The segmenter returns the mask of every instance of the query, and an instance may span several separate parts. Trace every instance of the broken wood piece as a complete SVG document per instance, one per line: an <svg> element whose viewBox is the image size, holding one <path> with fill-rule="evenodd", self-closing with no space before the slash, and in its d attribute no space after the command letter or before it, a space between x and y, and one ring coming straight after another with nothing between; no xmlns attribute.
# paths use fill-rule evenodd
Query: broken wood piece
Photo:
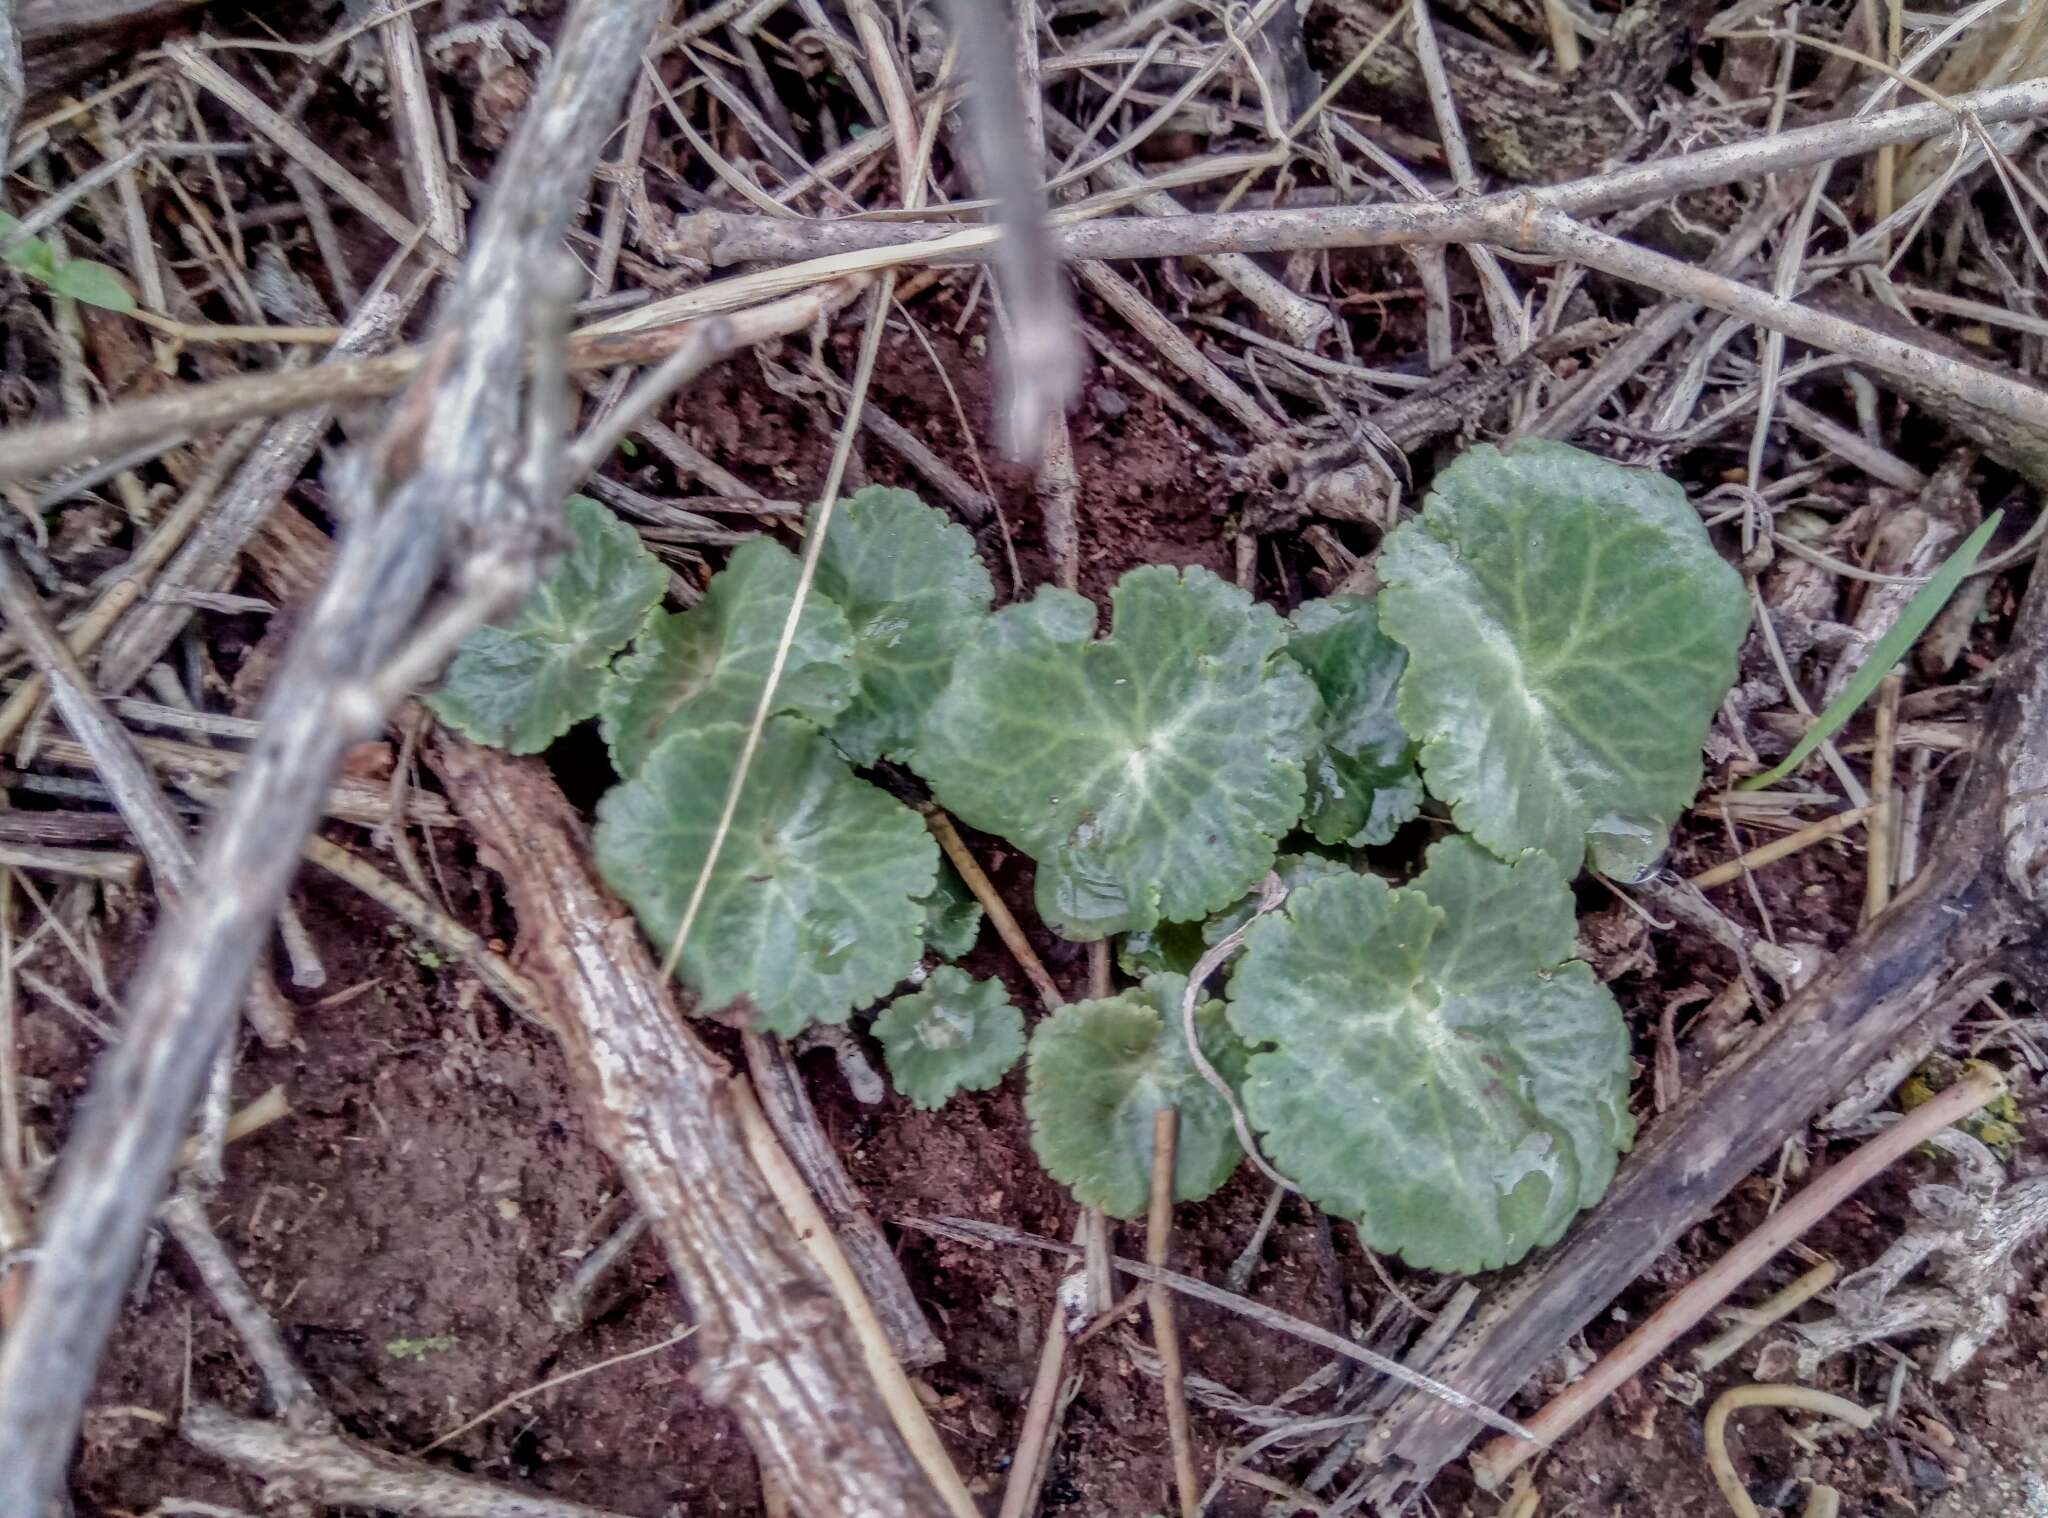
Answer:
<svg viewBox="0 0 2048 1518"><path fill-rule="evenodd" d="M619 1514L437 1467L426 1462L388 1453L339 1432L298 1431L283 1423L242 1418L212 1405L196 1404L180 1418L179 1433L192 1447L269 1482L287 1483L327 1506L361 1507L419 1518L622 1518Z"/></svg>
<svg viewBox="0 0 2048 1518"><path fill-rule="evenodd" d="M1703 1374L1713 1370L1737 1353L1763 1331L1774 1325L1813 1297L1831 1286L1840 1274L1840 1266L1830 1259L1817 1265L1755 1307L1735 1310L1729 1327L1706 1344L1695 1348L1690 1355L1695 1369Z"/></svg>
<svg viewBox="0 0 2048 1518"><path fill-rule="evenodd" d="M1526 1423L1534 1439L1503 1438L1492 1441L1470 1462L1476 1479L1486 1490L1497 1490L1517 1466L1560 1439L1776 1255L1883 1170L1943 1128L1977 1110L2004 1090L2002 1078L1981 1069L1923 1104L1812 1181L1790 1201L1637 1327L1625 1340Z"/></svg>
<svg viewBox="0 0 2048 1518"><path fill-rule="evenodd" d="M779 1143L748 1082L737 1078L732 1085L734 1104L747 1150L782 1210L786 1222L830 1286L851 1327L874 1386L905 1447L953 1518L980 1518L979 1509L956 1470L925 1409L924 1404L896 1356L858 1278L799 1172Z"/></svg>
<svg viewBox="0 0 2048 1518"><path fill-rule="evenodd" d="M124 851L84 849L33 843L0 842L0 867L46 871L127 887L134 887L140 880L143 862L142 856Z"/></svg>

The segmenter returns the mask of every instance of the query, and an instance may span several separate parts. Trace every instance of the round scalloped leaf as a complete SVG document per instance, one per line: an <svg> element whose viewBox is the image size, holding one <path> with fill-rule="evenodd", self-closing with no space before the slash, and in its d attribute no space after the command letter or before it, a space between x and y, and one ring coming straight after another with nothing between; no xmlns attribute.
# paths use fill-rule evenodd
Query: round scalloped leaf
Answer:
<svg viewBox="0 0 2048 1518"><path fill-rule="evenodd" d="M978 939L984 916L981 905L951 865L942 860L933 890L920 901L925 913L922 935L929 950L945 960L954 960L968 953Z"/></svg>
<svg viewBox="0 0 2048 1518"><path fill-rule="evenodd" d="M853 774L822 734L805 722L784 716L768 723L679 966L679 977L709 1013L733 1013L757 1030L791 1036L814 1023L836 1023L889 991L917 964L922 950L923 898L933 889L938 862L936 845L915 813ZM605 878L635 910L651 939L664 949L671 942L710 847L745 735L739 724L674 730L650 751L638 775L614 788L599 803L594 847Z"/></svg>
<svg viewBox="0 0 2048 1518"><path fill-rule="evenodd" d="M870 486L838 505L817 568L817 586L844 611L852 630L857 692L830 732L835 742L858 765L872 765L883 753L907 761L925 712L945 685L956 653L986 619L993 601L993 586L970 534L906 490Z"/></svg>
<svg viewBox="0 0 2048 1518"><path fill-rule="evenodd" d="M1111 636L1092 642L1093 607L1074 593L1047 587L1026 605L1005 608L959 656L951 683L928 715L915 763L943 803L971 825L1005 837L1036 860L1036 901L1042 919L1069 938L1092 939L1169 920L1192 921L1231 904L1271 867L1278 841L1300 816L1304 762L1316 741L1317 696L1305 674L1281 653L1287 630L1278 615L1204 569L1149 566L1128 572L1114 589Z"/></svg>
<svg viewBox="0 0 2048 1518"><path fill-rule="evenodd" d="M1159 973L1115 997L1067 1005L1038 1024L1031 1039L1026 1100L1034 1149L1049 1174L1070 1188L1077 1200L1123 1218L1141 1217L1148 1206L1155 1113L1167 1105L1180 1111L1175 1164L1175 1199L1200 1201L1222 1186L1242 1158L1229 1106L1196 1069L1187 1049L1180 1011L1187 984L1183 976ZM1197 1010L1197 1030L1204 1056L1233 1087L1242 1081L1245 1051L1230 1031L1220 1002L1211 1000Z"/></svg>
<svg viewBox="0 0 2048 1518"><path fill-rule="evenodd" d="M1374 602L1366 597L1341 596L1304 604L1294 613L1287 653L1306 670L1323 700L1323 743L1309 761L1303 823L1322 844L1362 847L1384 844L1419 811L1423 790L1415 765L1416 745L1407 737L1396 712L1397 687L1408 658L1406 650L1382 632Z"/></svg>
<svg viewBox="0 0 2048 1518"><path fill-rule="evenodd" d="M1462 837L1433 845L1417 884L1397 891L1375 876L1351 873L1309 884L1252 929L1229 986L1230 1022L1253 1048L1241 1097L1271 1159L1327 1211L1358 1221L1367 1243L1419 1267L1461 1273L1503 1266L1561 1235L1571 1218L1603 1193L1630 1138L1627 1033L1617 1005L1574 953L1573 899L1555 861L1534 852L1506 865Z"/></svg>
<svg viewBox="0 0 2048 1518"><path fill-rule="evenodd" d="M880 1043L896 1088L920 1109L938 1108L960 1090L986 1090L997 1086L1025 1050L1024 1019L999 980L977 980L956 969L943 966L932 973L921 990L898 998L876 1017L871 1032Z"/></svg>
<svg viewBox="0 0 2048 1518"><path fill-rule="evenodd" d="M1653 473L1615 465L1564 445L1525 439L1507 450L1473 448L1437 477L1423 514L1390 534L1379 561L1381 626L1410 653L1398 700L1402 724L1421 741L1421 766L1430 791L1451 804L1456 823L1503 858L1538 847L1575 875L1591 842L1596 866L1633 877L1660 851L1672 822L1697 791L1708 724L1732 682L1750 614L1740 576L1717 556L1680 486Z"/></svg>
<svg viewBox="0 0 2048 1518"><path fill-rule="evenodd" d="M593 499L573 495L564 508L573 541L550 574L506 624L481 626L462 643L439 689L426 703L444 723L478 741L516 753L535 753L597 711L602 674L611 659L633 634L667 587L666 572L630 527Z"/></svg>
<svg viewBox="0 0 2048 1518"><path fill-rule="evenodd" d="M679 722L701 727L728 722L751 725L799 581L799 562L786 548L764 538L738 544L698 606L682 613L652 617L605 683L600 700L601 728L620 774L634 774L651 748ZM815 592L806 600L776 692L774 714L799 715L823 727L842 712L853 697L852 637L842 612Z"/></svg>

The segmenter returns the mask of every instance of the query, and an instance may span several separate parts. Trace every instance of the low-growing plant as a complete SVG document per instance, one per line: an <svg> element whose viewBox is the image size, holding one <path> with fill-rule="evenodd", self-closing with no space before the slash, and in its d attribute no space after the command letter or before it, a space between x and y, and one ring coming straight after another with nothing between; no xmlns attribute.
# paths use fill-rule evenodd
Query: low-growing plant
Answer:
<svg viewBox="0 0 2048 1518"><path fill-rule="evenodd" d="M125 313L137 310L135 299L117 271L109 266L92 260L66 257L51 237L19 237L19 219L0 210L0 266L12 269L55 293L94 306Z"/></svg>
<svg viewBox="0 0 2048 1518"><path fill-rule="evenodd" d="M1571 880L1585 864L1632 879L1654 861L1701 778L1701 746L1747 626L1746 596L1675 483L1552 443L1475 448L1439 474L1420 514L1387 535L1379 597L1334 596L1282 616L1202 568L1134 568L1113 587L1106 633L1091 601L1052 587L1000 611L969 534L903 490L863 490L839 509L783 659L764 731L714 859L728 790L787 625L799 564L770 540L742 544L692 609L660 611L661 565L601 506L571 502L575 546L524 610L465 647L432 703L446 722L482 740L530 752L595 714L622 780L599 804L595 849L603 872L664 947L697 902L676 971L703 1011L783 1034L848 1019L909 977L923 955L955 959L972 947L981 913L900 793L919 779L945 808L1031 857L1039 916L1071 940L1118 938L1118 960L1141 986L1057 1011L1029 1039L1026 1107L1040 1160L1083 1201L1126 1217L1144 1211L1155 1111L1180 1111L1176 1196L1206 1197L1240 1162L1235 1103L1275 1164L1319 1204L1413 1264L1460 1272L1501 1265L1554 1238L1605 1188L1630 1137L1626 1030L1615 1002L1577 955ZM997 983L940 967L873 1024L898 1088L921 1107L997 1084L1024 1049L1022 1016ZM1194 960L1254 918L1262 881L1276 869L1289 898L1250 926L1222 997L1182 1011ZM1450 826L1410 884L1381 878L1359 853L1389 843L1434 797Z"/></svg>

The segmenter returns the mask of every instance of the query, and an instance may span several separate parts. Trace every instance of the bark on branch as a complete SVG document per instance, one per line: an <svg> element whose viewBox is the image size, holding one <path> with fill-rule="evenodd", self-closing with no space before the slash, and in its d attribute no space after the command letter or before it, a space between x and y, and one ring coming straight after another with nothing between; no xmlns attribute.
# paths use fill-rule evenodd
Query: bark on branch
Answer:
<svg viewBox="0 0 2048 1518"><path fill-rule="evenodd" d="M1436 1366L1437 1377L1488 1406L1499 1407L1683 1233L1944 998L1942 989L2000 963L2036 985L2041 891L2048 882L2048 587L2037 568L2010 643L1984 738L1935 835L1941 844L1913 888L1859 934L1727 1068L1649 1130L1604 1198L1558 1246L1507 1282ZM1435 1402L1408 1396L1368 1444L1367 1456L1384 1463L1370 1494L1390 1509L1460 1455L1479 1425Z"/></svg>

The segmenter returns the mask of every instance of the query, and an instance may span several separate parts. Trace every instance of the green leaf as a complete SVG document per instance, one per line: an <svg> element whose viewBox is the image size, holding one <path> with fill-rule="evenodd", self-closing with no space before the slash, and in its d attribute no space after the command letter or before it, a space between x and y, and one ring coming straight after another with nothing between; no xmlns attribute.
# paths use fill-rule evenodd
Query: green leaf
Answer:
<svg viewBox="0 0 2048 1518"><path fill-rule="evenodd" d="M1126 1219L1144 1215L1149 1198L1154 1116L1163 1106L1176 1106L1180 1113L1174 1178L1176 1200L1195 1201L1209 1196L1227 1180L1242 1157L1229 1107L1197 1070L1187 1050L1180 1009L1187 985L1183 976L1162 973L1115 997L1070 1004L1039 1023L1031 1038L1026 1101L1034 1148L1049 1174L1070 1188L1079 1201ZM1220 1002L1211 1000L1197 1010L1197 1031L1205 1058L1234 1086L1243 1078L1244 1051L1229 1031Z"/></svg>
<svg viewBox="0 0 2048 1518"><path fill-rule="evenodd" d="M47 281L55 293L98 307L122 313L134 312L137 308L136 301L118 272L105 264L83 259L71 259L55 266Z"/></svg>
<svg viewBox="0 0 2048 1518"><path fill-rule="evenodd" d="M945 685L956 653L987 617L993 598L992 582L969 533L907 491L871 486L838 505L817 566L817 586L842 609L851 627L858 692L830 733L856 765L869 765L885 754L908 761L922 718Z"/></svg>
<svg viewBox="0 0 2048 1518"><path fill-rule="evenodd" d="M919 961L924 910L920 900L934 889L938 848L915 813L853 774L822 734L797 718L779 717L768 722L679 965L679 976L710 1013L730 1013L762 1031L791 1036L814 1023L836 1023L891 990ZM738 723L675 729L649 752L638 773L600 800L594 847L605 878L635 910L651 939L665 950L672 940L707 855L745 737Z"/></svg>
<svg viewBox="0 0 2048 1518"><path fill-rule="evenodd" d="M1397 890L1371 875L1346 874L1307 884L1282 910L1254 924L1229 985L1230 1022L1252 1047L1242 1100L1274 1163L1326 1210L1359 1221L1366 1241L1419 1267L1462 1273L1501 1266L1560 1236L1572 1216L1602 1194L1634 1129L1628 1111L1628 1039L1619 1008L1574 952L1573 901L1557 863L1538 852L1504 864L1465 838L1436 843L1415 886Z"/></svg>
<svg viewBox="0 0 2048 1518"><path fill-rule="evenodd" d="M1295 611L1287 653L1306 670L1324 701L1324 742L1308 764L1304 824L1323 844L1363 847L1384 844L1421 809L1422 781L1415 767L1416 747L1401 726L1396 710L1397 687L1408 660L1407 650L1381 632L1374 602L1364 597L1343 596L1306 603Z"/></svg>
<svg viewBox="0 0 2048 1518"><path fill-rule="evenodd" d="M47 284L58 266L57 254L53 243L45 238L34 237L8 247L0 262L22 274ZM0 210L0 244L9 243L20 224L18 218Z"/></svg>
<svg viewBox="0 0 2048 1518"><path fill-rule="evenodd" d="M1317 696L1304 673L1281 653L1287 630L1278 615L1204 569L1149 566L1126 573L1113 592L1113 632L1093 642L1094 608L1072 592L1045 588L1028 604L1003 609L960 655L950 684L929 714L915 761L942 803L971 825L1006 838L1035 858L1038 913L1055 930L1078 940L1200 917L1229 905L1262 876L1301 810L1304 762L1316 739Z"/></svg>
<svg viewBox="0 0 2048 1518"><path fill-rule="evenodd" d="M598 709L601 674L664 592L667 574L631 528L594 500L573 495L564 508L573 541L548 578L505 625L480 627L460 647L439 690L426 703L448 725L476 740L517 753L536 753Z"/></svg>
<svg viewBox="0 0 2048 1518"><path fill-rule="evenodd" d="M1717 556L1679 486L1655 474L1617 466L1561 444L1524 440L1507 451L1476 447L1439 475L1422 515L1390 533L1378 565L1387 586L1378 600L1382 628L1410 652L1398 699L1402 724L1419 742L1428 789L1451 804L1457 824L1503 858L1538 847L1575 875L1592 842L1595 866L1634 877L1660 851L1670 825L1699 788L1702 746L1712 715L1733 681L1749 611L1740 576Z"/></svg>
<svg viewBox="0 0 2048 1518"><path fill-rule="evenodd" d="M929 950L945 960L956 959L970 952L978 939L984 915L981 905L951 865L942 861L933 890L920 901L925 916L922 935Z"/></svg>
<svg viewBox="0 0 2048 1518"><path fill-rule="evenodd" d="M635 774L654 744L679 725L700 727L729 722L751 726L799 581L799 564L793 553L768 539L752 539L737 546L695 609L652 617L603 685L599 701L602 732L621 775ZM806 600L776 692L772 714L798 715L825 727L853 697L852 639L843 614L829 601L814 593Z"/></svg>
<svg viewBox="0 0 2048 1518"><path fill-rule="evenodd" d="M54 240L36 236L8 249L0 258L1 263L51 288L55 293L119 312L132 312L138 307L120 274L108 265L89 260L61 258ZM20 225L18 218L0 210L0 244L6 243Z"/></svg>
<svg viewBox="0 0 2048 1518"><path fill-rule="evenodd" d="M1829 704L1778 765L1741 783L1736 789L1751 790L1769 786L1795 770L1861 708L1896 664L1904 658L1953 595L2001 524L2004 512L1995 510L1915 593L1891 628L1884 634L1835 700Z"/></svg>
<svg viewBox="0 0 2048 1518"><path fill-rule="evenodd" d="M959 1090L987 1090L998 1085L1025 1050L1024 1019L999 980L975 980L956 968L935 969L920 991L897 998L875 1020L872 1028L897 1088L919 1109L938 1108Z"/></svg>

